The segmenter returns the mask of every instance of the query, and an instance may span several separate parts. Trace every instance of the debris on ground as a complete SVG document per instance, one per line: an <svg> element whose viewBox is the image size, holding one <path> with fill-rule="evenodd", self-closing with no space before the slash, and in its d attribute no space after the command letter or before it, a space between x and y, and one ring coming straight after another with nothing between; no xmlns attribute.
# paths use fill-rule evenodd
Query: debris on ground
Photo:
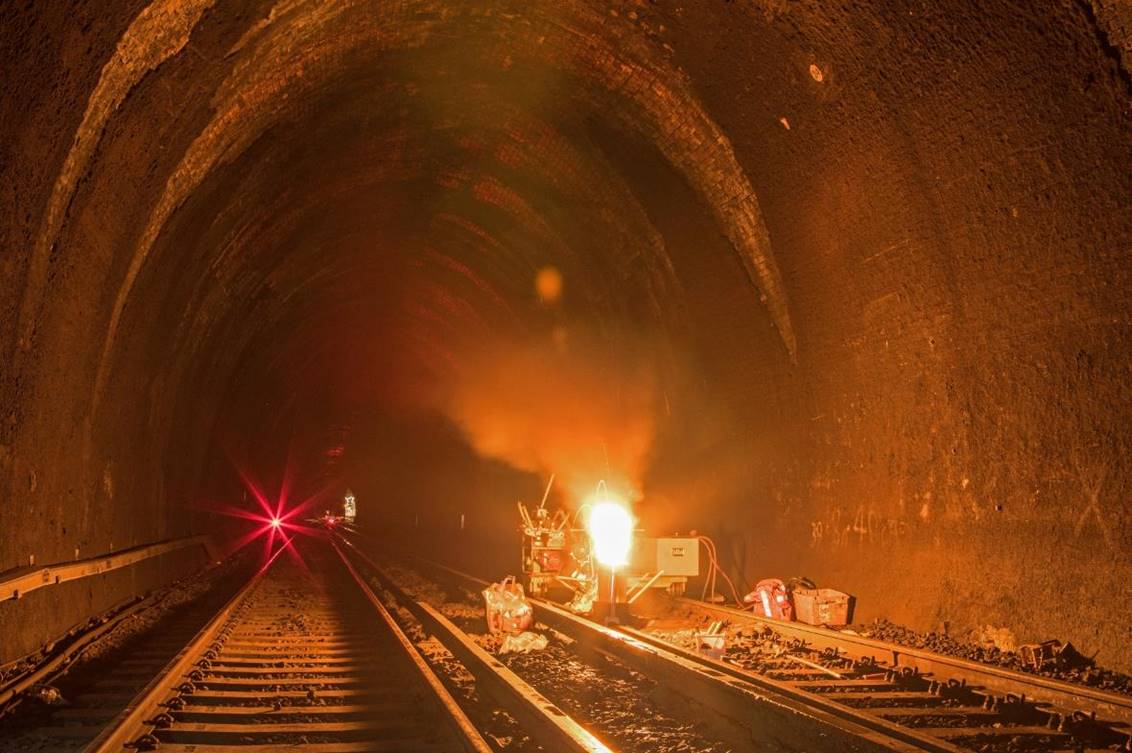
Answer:
<svg viewBox="0 0 1132 753"><path fill-rule="evenodd" d="M523 586L512 576L507 576L503 581L492 584L482 591L488 628L490 633L503 633L518 634L526 630L533 620L533 611L525 596Z"/></svg>
<svg viewBox="0 0 1132 753"><path fill-rule="evenodd" d="M1007 652L1012 652L1018 649L1017 641L1013 632L1006 627L997 628L987 625L974 632L975 641L989 649L994 648Z"/></svg>
<svg viewBox="0 0 1132 753"><path fill-rule="evenodd" d="M1093 661L1079 653L1071 643L1062 644L1059 640L1054 639L1037 644L1028 644L1021 646L1018 650L1022 660L1032 671L1040 671L1047 668L1082 668L1093 665Z"/></svg>
<svg viewBox="0 0 1132 753"><path fill-rule="evenodd" d="M26 692L26 696L43 704L55 706L66 704L61 692L52 685L38 684L33 686Z"/></svg>
<svg viewBox="0 0 1132 753"><path fill-rule="evenodd" d="M548 644L547 636L528 631L524 631L517 634L509 634L504 637L498 650L498 654L519 653L544 650Z"/></svg>
<svg viewBox="0 0 1132 753"><path fill-rule="evenodd" d="M538 651L504 653L501 649L509 634L484 632L483 608L470 611L467 606L481 604L482 595L465 590L463 606L450 598L460 588L445 589L408 568L391 565L385 570L411 598L432 603L485 650L500 656L503 663L570 715L607 733L623 753L646 753L659 750L686 753L724 753L734 749L706 736L700 725L670 716L658 706L654 697L656 682L608 657L583 659L570 647L572 643L540 623L533 624L547 644Z"/></svg>
<svg viewBox="0 0 1132 753"><path fill-rule="evenodd" d="M1042 661L1040 669L1035 669L1032 660L1028 662L1021 651L1005 651L978 641L978 632L971 636L973 640L963 641L939 631L922 633L883 619L878 619L871 623L853 626L859 634L866 637L949 655L973 661L1043 676L1062 681L1081 684L1107 691L1132 695L1132 675L1096 666L1092 659L1082 656L1074 647L1069 654L1069 648L1063 649L1065 655L1062 661Z"/></svg>

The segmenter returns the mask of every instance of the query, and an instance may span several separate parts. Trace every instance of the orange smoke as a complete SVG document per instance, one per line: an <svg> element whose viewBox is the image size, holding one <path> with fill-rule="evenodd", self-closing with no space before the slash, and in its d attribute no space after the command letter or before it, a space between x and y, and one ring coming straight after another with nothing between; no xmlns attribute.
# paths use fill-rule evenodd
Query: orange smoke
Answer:
<svg viewBox="0 0 1132 753"><path fill-rule="evenodd" d="M576 504L590 494L602 478L614 492L632 500L640 497L642 481L654 437L656 381L646 350L632 344L623 351L561 334L547 341L522 344L495 344L465 363L460 380L451 387L447 411L479 453L545 477L554 472L570 501Z"/></svg>

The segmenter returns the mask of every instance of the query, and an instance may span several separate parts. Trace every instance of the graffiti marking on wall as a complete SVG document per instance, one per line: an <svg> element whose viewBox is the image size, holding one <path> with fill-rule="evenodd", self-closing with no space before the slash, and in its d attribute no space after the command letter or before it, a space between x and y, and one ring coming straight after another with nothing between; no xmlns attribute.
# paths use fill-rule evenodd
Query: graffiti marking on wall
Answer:
<svg viewBox="0 0 1132 753"><path fill-rule="evenodd" d="M833 547L870 544L886 539L902 537L907 532L907 524L902 518L886 516L880 513L871 505L860 504L850 514L839 507L834 507L826 518L810 521L811 547L817 547L823 544Z"/></svg>
<svg viewBox="0 0 1132 753"><path fill-rule="evenodd" d="M1082 479L1087 502L1077 519L1073 531L1075 539L1081 536L1091 515L1100 530L1107 547L1113 547L1112 533L1111 528L1103 513L1100 503L1100 494L1105 478L1105 471L1101 470L1092 480Z"/></svg>

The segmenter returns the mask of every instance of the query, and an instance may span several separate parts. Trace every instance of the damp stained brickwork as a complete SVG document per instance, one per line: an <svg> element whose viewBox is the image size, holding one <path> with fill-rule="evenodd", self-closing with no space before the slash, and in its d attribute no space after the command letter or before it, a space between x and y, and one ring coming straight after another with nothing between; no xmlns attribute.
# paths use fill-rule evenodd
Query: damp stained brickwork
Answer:
<svg viewBox="0 0 1132 753"><path fill-rule="evenodd" d="M203 500L233 497L232 445L249 445L260 468L285 456L292 436L337 422L356 403L415 403L433 373L459 370L478 343L502 333L552 332L563 343L577 321L624 349L626 327L653 340L663 408L643 487L664 527L708 530L744 578L801 574L857 594L861 617L883 616L921 629L1007 627L1021 640L1061 637L1115 667L1132 668L1127 620L1103 605L1127 601L1130 577L1129 428L1132 423L1132 238L1127 21L1114 3L701 2L237 2L169 2L35 3L5 14L0 52L7 89L0 107L0 408L0 569L71 559L199 531L230 532ZM83 590L53 621L46 606L12 644L25 649L139 588L124 573L110 588ZM531 280L549 264L566 281L559 310L534 302ZM505 482L484 481L471 504L511 493ZM28 625L6 604L7 625Z"/></svg>

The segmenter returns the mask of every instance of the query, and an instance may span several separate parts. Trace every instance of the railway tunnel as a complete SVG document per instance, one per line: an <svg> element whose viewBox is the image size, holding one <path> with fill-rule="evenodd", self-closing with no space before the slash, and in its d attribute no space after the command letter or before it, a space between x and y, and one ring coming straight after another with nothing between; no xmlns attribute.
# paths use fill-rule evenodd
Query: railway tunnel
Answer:
<svg viewBox="0 0 1132 753"><path fill-rule="evenodd" d="M652 535L697 531L714 539L720 566L743 592L765 577L803 576L854 596L857 619L958 636L1008 635L1012 646L1058 638L1110 669L1132 672L1130 452L1132 361L1129 87L1132 13L1121 0L807 2L783 0L555 2L118 0L14 5L3 15L0 144L3 262L0 266L0 579L94 561L72 579L6 591L0 609L0 664L17 660L116 604L191 574L255 536L276 515L317 515L354 490L358 529L439 559L454 551L495 579L520 568L515 500L537 503L552 473L554 504L575 505L601 480L623 497Z"/></svg>

